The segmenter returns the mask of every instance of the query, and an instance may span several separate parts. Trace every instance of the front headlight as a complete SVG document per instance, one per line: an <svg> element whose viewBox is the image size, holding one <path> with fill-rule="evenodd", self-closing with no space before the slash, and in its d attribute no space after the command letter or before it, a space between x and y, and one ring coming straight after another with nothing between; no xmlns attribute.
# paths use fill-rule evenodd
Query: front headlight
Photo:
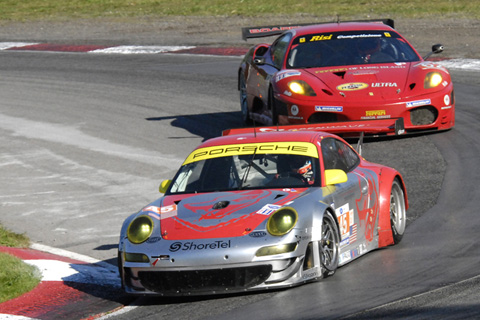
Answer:
<svg viewBox="0 0 480 320"><path fill-rule="evenodd" d="M302 80L295 80L288 83L288 85L289 89L294 93L307 96L316 96L316 94L309 84Z"/></svg>
<svg viewBox="0 0 480 320"><path fill-rule="evenodd" d="M124 255L124 260L128 262L147 263L151 262L150 261L147 255L139 253L131 253L125 252Z"/></svg>
<svg viewBox="0 0 480 320"><path fill-rule="evenodd" d="M291 252L295 251L297 247L297 243L288 243L290 244L286 244L271 246L261 248L257 251L255 255L258 257L263 256L274 255Z"/></svg>
<svg viewBox="0 0 480 320"><path fill-rule="evenodd" d="M128 227L127 234L129 241L135 244L139 244L147 240L151 235L153 231L153 221L149 216L143 215L136 218L132 221Z"/></svg>
<svg viewBox="0 0 480 320"><path fill-rule="evenodd" d="M267 225L267 231L272 235L277 236L281 236L286 234L292 230L296 223L298 219L298 215L295 209L289 207L281 208L272 214L268 220Z"/></svg>
<svg viewBox="0 0 480 320"><path fill-rule="evenodd" d="M437 87L441 82L442 84L443 79L440 73L436 72L429 72L426 76L424 80L424 88L427 89Z"/></svg>

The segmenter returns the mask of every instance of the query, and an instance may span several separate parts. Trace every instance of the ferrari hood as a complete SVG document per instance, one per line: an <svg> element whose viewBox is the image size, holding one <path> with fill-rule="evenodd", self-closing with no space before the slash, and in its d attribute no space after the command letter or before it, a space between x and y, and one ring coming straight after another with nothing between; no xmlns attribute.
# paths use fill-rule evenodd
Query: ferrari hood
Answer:
<svg viewBox="0 0 480 320"><path fill-rule="evenodd" d="M391 63L387 64L368 65L344 67L335 69L327 68L310 69L305 70L322 82L323 86L327 87L329 91L335 95L339 93L344 96L350 98L354 97L377 100L397 99L405 91L411 63Z"/></svg>
<svg viewBox="0 0 480 320"><path fill-rule="evenodd" d="M226 192L221 192L183 196L172 195L166 196L159 202L159 206L151 205L143 209L149 215L158 220L162 238L169 240L184 240L214 238L225 238L242 236L254 231L260 225L269 218L270 214L286 203L291 201L302 195L305 189L286 189L284 190L250 190Z"/></svg>

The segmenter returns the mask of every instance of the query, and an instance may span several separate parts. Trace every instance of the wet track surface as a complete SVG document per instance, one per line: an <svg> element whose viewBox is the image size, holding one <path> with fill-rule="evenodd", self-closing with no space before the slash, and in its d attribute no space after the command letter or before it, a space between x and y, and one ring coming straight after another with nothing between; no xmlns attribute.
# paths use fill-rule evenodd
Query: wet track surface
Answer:
<svg viewBox="0 0 480 320"><path fill-rule="evenodd" d="M124 218L159 196L158 182L171 176L190 150L203 140L219 135L223 129L241 126L235 74L240 58L181 55L111 55L10 52L0 54L0 127L1 223L14 231L27 234L33 241L91 256L114 264L119 230ZM480 137L478 99L479 81L475 73L454 72L457 105L456 128L447 132L396 139L367 141L364 148L364 158L397 168L406 180L410 205L407 231L400 245L373 252L339 269L335 276L316 283L282 291L230 296L177 299L142 298L135 301L129 312L116 315L115 319L139 318L190 319L304 319L362 317L366 319L405 316L434 317L440 315L478 315L478 300L470 296L478 286L479 247L476 242L480 219L476 213L480 205L478 196ZM364 313L358 313L398 300L402 301Z"/></svg>

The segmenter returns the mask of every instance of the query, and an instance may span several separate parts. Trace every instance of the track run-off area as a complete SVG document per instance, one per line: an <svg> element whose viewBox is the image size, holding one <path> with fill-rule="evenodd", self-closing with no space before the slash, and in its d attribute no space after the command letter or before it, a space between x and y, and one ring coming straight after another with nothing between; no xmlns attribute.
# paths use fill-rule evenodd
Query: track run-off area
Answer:
<svg viewBox="0 0 480 320"><path fill-rule="evenodd" d="M480 254L475 238L480 226L477 180L480 145L479 111L480 61L471 59L446 59L438 62L451 70L456 90L456 127L445 132L386 140L367 140L363 152L366 159L397 168L405 177L410 203L407 232L400 245L376 251L339 269L335 276L316 283L286 290L241 295L167 299L153 298L126 299L118 289L115 266L119 231L123 219L159 196L158 185L164 179L170 178L189 152L202 141L219 135L223 129L242 126L235 74L245 49L184 46L118 46L114 47L70 46L16 42L0 44L0 173L1 223L13 231L27 234L36 245L35 250L55 250L58 255L74 255L61 263L44 261L31 262L44 272L44 281L62 281L72 290L94 297L99 309L74 302L61 314L73 319L96 318L95 311L118 310L101 318L126 319L136 318L153 319L300 319L432 317L464 318L478 315L478 269ZM0 318L14 319L13 315L0 314Z"/></svg>

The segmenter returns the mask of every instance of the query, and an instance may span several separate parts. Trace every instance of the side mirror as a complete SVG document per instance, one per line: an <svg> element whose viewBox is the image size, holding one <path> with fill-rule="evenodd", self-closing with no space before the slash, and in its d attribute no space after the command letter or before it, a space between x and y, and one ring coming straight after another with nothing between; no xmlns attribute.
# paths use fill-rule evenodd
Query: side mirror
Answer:
<svg viewBox="0 0 480 320"><path fill-rule="evenodd" d="M444 46L441 44L436 44L432 46L432 51L435 55L436 54L440 53L444 51Z"/></svg>
<svg viewBox="0 0 480 320"><path fill-rule="evenodd" d="M256 65L264 65L265 63L265 58L263 57L256 57L253 59L253 63Z"/></svg>
<svg viewBox="0 0 480 320"><path fill-rule="evenodd" d="M432 54L436 54L440 53L444 51L444 46L441 44L436 44L432 46L432 51L423 57L424 60L427 60Z"/></svg>
<svg viewBox="0 0 480 320"><path fill-rule="evenodd" d="M165 180L163 181L162 181L159 187L159 192L161 193L165 193L170 185L172 181L173 180Z"/></svg>
<svg viewBox="0 0 480 320"><path fill-rule="evenodd" d="M347 175L344 170L336 169L328 169L330 170L325 170L325 177L326 185L333 185L343 183L348 181L348 179Z"/></svg>
<svg viewBox="0 0 480 320"><path fill-rule="evenodd" d="M257 65L264 65L265 63L265 58L264 56L267 51L268 51L269 47L269 45L267 45L261 44L256 47L254 52L253 55L253 63Z"/></svg>

